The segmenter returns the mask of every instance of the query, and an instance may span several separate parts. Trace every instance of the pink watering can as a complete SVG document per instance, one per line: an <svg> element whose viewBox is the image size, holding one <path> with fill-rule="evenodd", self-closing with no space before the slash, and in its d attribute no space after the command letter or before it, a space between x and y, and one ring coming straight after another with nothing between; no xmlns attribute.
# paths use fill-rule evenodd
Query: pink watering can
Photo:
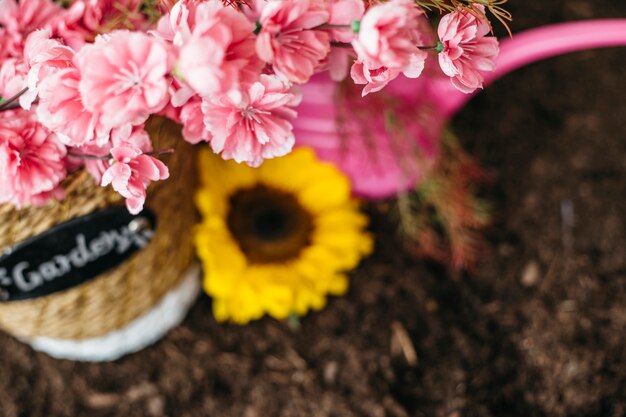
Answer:
<svg viewBox="0 0 626 417"><path fill-rule="evenodd" d="M422 76L415 80L397 79L380 92L361 98L359 86L346 93L350 83L336 84L324 74L318 75L302 87L303 101L298 109L299 115L294 124L294 131L298 145L313 147L320 158L335 163L351 178L355 194L372 198L385 198L413 188L425 172L437 159L438 145L446 124L474 95L459 92L437 68L427 68ZM543 59L571 52L604 47L626 46L626 19L607 19L558 24L525 31L501 42L496 71L486 74L485 85L519 68Z"/></svg>

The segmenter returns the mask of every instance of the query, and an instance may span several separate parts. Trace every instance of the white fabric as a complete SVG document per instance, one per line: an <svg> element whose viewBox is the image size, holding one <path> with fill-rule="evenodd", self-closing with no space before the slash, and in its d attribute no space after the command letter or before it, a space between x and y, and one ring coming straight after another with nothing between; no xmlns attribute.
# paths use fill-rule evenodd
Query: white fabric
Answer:
<svg viewBox="0 0 626 417"><path fill-rule="evenodd" d="M167 332L181 323L200 292L199 267L195 266L188 270L185 277L177 287L166 294L163 298L154 308L122 328L100 337L82 340L67 340L44 337L38 337L23 341L29 344L36 350L44 352L56 358L91 362L112 361L130 353L138 351L152 344L163 337Z"/></svg>

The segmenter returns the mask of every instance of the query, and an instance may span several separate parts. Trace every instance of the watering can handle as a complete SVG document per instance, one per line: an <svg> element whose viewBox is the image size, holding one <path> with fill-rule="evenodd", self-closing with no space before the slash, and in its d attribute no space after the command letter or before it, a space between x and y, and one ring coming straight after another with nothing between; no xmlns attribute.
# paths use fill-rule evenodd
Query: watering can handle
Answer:
<svg viewBox="0 0 626 417"><path fill-rule="evenodd" d="M544 59L572 52L600 48L620 46L626 46L626 19L600 19L550 25L514 34L512 38L502 40L500 47L500 53L496 62L496 71L485 75L485 86L505 75L519 68ZM445 113L451 115L461 108L473 95L460 94L452 94L456 99L447 100L447 103L443 103Z"/></svg>
<svg viewBox="0 0 626 417"><path fill-rule="evenodd" d="M530 30L516 34L512 38L502 41L500 54L497 63L496 70L487 77L488 83L519 68L543 59L572 52L597 48L602 48L618 46L626 46L626 19L603 19L557 24Z"/></svg>

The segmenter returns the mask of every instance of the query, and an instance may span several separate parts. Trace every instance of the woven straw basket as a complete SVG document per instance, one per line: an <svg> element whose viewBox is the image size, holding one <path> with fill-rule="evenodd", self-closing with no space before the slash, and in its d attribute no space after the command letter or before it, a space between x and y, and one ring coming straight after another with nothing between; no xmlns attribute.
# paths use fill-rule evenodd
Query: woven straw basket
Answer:
<svg viewBox="0 0 626 417"><path fill-rule="evenodd" d="M194 257L190 230L197 219L192 197L196 176L191 146L182 140L178 126L164 118L150 119L147 129L152 137L155 149L174 148L175 152L164 159L170 170L170 178L154 184L148 191L146 206L155 212L157 219L155 234L149 244L118 266L81 285L42 297L26 300L0 303L0 327L9 333L54 356L82 360L110 360L144 347L162 336L182 319L198 292L197 277L192 274ZM43 207L29 207L18 211L10 205L0 206L0 251L41 233L60 223L110 206L123 204L121 197L111 189L97 186L87 172L81 171L70 176L64 183L68 195L62 202L52 202Z"/></svg>

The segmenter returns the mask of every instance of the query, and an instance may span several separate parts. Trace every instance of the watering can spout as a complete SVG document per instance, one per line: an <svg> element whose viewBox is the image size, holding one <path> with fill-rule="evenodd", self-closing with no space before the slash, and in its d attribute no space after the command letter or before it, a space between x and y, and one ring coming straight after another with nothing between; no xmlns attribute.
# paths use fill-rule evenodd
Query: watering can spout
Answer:
<svg viewBox="0 0 626 417"><path fill-rule="evenodd" d="M501 41L500 52L496 62L496 70L485 75L485 87L505 75L517 69L544 59L573 52L591 49L621 46L626 46L626 19L600 19L551 25L518 33L511 38ZM456 90L447 79L441 78L431 83L430 87L432 96L438 104L441 112L450 117L463 107L475 94L465 94Z"/></svg>

